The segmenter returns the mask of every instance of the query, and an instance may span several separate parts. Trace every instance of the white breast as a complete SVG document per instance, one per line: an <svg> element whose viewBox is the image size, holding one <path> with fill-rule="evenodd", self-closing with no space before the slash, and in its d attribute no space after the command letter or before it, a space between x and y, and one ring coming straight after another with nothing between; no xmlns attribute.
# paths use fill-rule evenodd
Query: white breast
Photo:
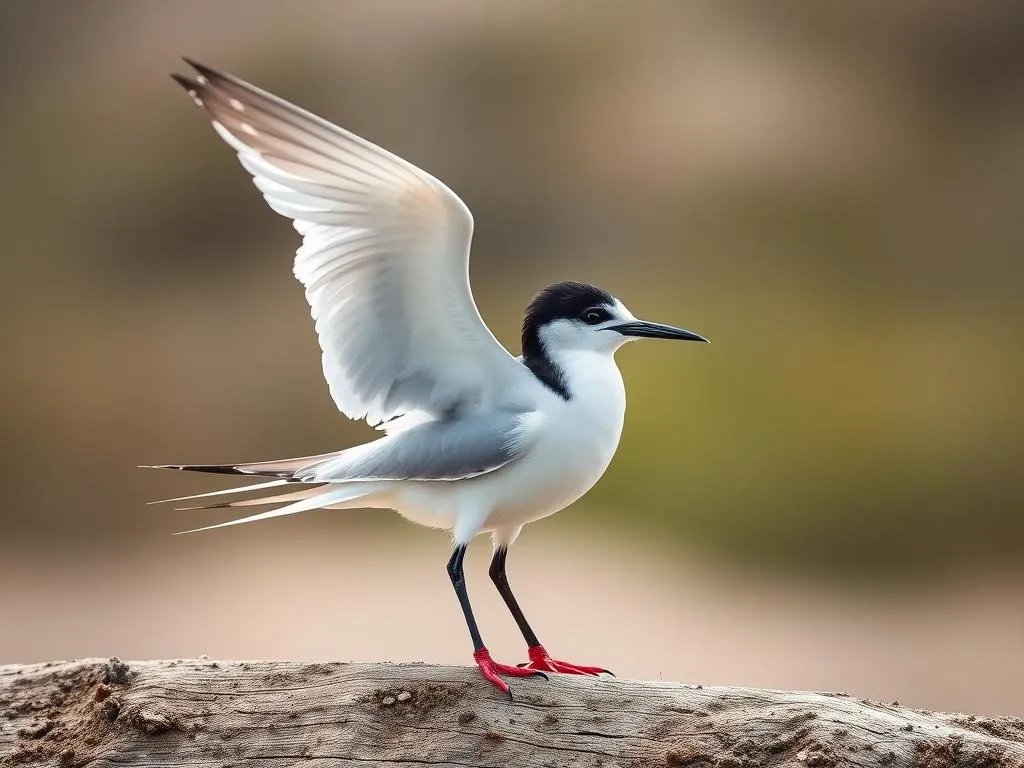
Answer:
<svg viewBox="0 0 1024 768"><path fill-rule="evenodd" d="M495 474L493 481L501 486L499 492L500 502L486 520L486 528L523 524L552 514L571 504L587 492L603 474L615 453L622 430L625 406L625 394L621 375L611 356L590 351L569 353L561 360L572 397L567 401L552 393L545 397L540 411L544 420L541 436L528 454L504 471Z"/></svg>

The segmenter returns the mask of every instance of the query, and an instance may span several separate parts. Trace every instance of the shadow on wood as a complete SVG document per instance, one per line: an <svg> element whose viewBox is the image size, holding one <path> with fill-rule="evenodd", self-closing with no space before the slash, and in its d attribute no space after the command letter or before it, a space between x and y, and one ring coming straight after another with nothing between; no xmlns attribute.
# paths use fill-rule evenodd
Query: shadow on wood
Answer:
<svg viewBox="0 0 1024 768"><path fill-rule="evenodd" d="M479 678L476 669L418 664L356 664L279 662L157 661L124 663L111 659L0 667L0 765L106 766L111 765L182 766L278 765L395 765L412 763L445 766L642 766L738 768L761 766L887 766L1024 768L1024 720L932 713L830 693L801 693L554 675L550 680L516 680L513 704Z"/></svg>

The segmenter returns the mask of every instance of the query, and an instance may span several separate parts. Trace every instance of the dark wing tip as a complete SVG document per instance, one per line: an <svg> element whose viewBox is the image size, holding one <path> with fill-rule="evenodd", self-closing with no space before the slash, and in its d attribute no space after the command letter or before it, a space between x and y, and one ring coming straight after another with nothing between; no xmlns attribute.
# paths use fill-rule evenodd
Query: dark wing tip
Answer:
<svg viewBox="0 0 1024 768"><path fill-rule="evenodd" d="M174 508L174 511L190 511L207 510L229 508L233 505L229 502L223 502L214 504L186 507L178 507Z"/></svg>
<svg viewBox="0 0 1024 768"><path fill-rule="evenodd" d="M203 64L188 56L183 55L182 60L184 61L201 75L215 75L219 74L216 70Z"/></svg>
<svg viewBox="0 0 1024 768"><path fill-rule="evenodd" d="M198 91L200 87L199 83L186 76L176 73L171 73L171 78L185 89L191 93L194 93Z"/></svg>
<svg viewBox="0 0 1024 768"><path fill-rule="evenodd" d="M141 468L166 469L184 471L202 472L220 474L245 475L253 475L259 473L249 472L245 472L233 465L181 465L166 464L162 465L145 465Z"/></svg>
<svg viewBox="0 0 1024 768"><path fill-rule="evenodd" d="M232 465L181 465L173 468L184 471L202 472L206 473L239 475L256 474L245 472Z"/></svg>
<svg viewBox="0 0 1024 768"><path fill-rule="evenodd" d="M166 464L162 465L145 465L141 468L163 469L220 474L237 475L249 477L272 477L287 480L293 480L292 472L286 471L276 471L253 468L249 465L183 465Z"/></svg>
<svg viewBox="0 0 1024 768"><path fill-rule="evenodd" d="M253 89L251 85L228 73L201 63L187 56L182 56L183 60L197 72L199 83L204 84L208 82L213 85L225 83L245 88Z"/></svg>
<svg viewBox="0 0 1024 768"><path fill-rule="evenodd" d="M255 97L262 97L270 100L274 99L250 84L230 74L203 64L183 55L183 60L196 71L193 76L186 76L175 73L170 76L191 95L198 105L204 107L215 119L218 112L214 107L219 103L222 108L226 104L232 108L228 112L241 111L241 108L236 106L239 101L247 101Z"/></svg>
<svg viewBox="0 0 1024 768"><path fill-rule="evenodd" d="M203 100L210 95L217 82L232 82L232 78L228 75L205 65L187 56L182 56L183 60L196 71L196 75L191 77L172 72L171 77L202 105Z"/></svg>

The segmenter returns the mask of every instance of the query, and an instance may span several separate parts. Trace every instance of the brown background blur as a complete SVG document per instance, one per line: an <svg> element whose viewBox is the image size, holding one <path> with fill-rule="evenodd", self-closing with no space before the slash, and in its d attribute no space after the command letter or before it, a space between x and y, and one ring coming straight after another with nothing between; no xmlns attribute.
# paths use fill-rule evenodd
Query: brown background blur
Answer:
<svg viewBox="0 0 1024 768"><path fill-rule="evenodd" d="M6 0L0 7L2 302L3 499L0 509L0 663L98 655L469 660L470 645L444 570L448 540L384 512L320 512L183 538L169 533L227 517L144 506L147 500L217 488L216 479L134 469L143 463L264 459L333 450L377 434L338 415L325 389L309 313L289 268L297 239L288 222L269 211L230 152L168 75L183 53L236 73L350 128L433 172L459 193L477 215L472 280L485 319L515 354L521 310L538 287L568 277L607 286L641 316L692 328L713 339L710 347L635 344L619 354L630 402L620 451L603 482L577 506L527 529L510 557L510 575L531 620L554 655L636 677L834 690L928 707L1019 714L1024 707L1024 486L1021 479L1024 365L1024 5L1012 3L620 2L204 2ZM524 657L516 631L485 576L488 545L481 540L470 555L469 578L488 644L503 661Z"/></svg>

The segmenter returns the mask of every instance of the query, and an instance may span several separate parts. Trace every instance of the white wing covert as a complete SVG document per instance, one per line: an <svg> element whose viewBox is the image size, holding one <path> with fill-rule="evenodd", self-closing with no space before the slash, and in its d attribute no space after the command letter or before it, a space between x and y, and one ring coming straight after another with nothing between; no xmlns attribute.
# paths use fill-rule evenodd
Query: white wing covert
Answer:
<svg viewBox="0 0 1024 768"><path fill-rule="evenodd" d="M468 260L474 220L465 204L439 180L389 152L329 122L234 77L190 61L198 73L196 80L175 76L212 118L217 131L234 150L273 210L291 218L304 241L296 254L293 273L303 283L323 353L323 369L334 401L345 415L376 425L407 413L431 418L491 405L520 381L524 368L498 343L479 315L469 287Z"/></svg>

